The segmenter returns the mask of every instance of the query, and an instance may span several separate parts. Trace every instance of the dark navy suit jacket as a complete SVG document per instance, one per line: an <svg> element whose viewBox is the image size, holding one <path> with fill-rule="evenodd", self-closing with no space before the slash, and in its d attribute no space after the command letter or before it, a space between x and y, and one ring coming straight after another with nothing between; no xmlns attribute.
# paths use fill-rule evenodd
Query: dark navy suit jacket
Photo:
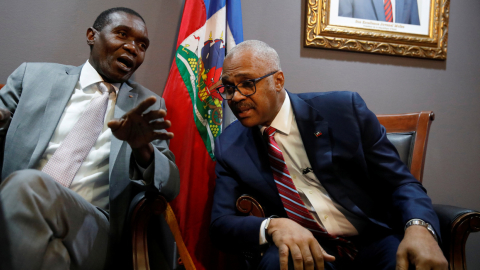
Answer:
<svg viewBox="0 0 480 270"><path fill-rule="evenodd" d="M439 234L438 218L432 208L431 201L422 185L411 175L408 169L401 161L395 148L386 137L386 131L358 94L351 92L325 92L321 93L289 94L295 117L308 158L316 176L332 198L346 209L365 219L374 230L396 230L401 233L406 222L413 218L420 218L431 224ZM210 232L212 240L217 247L223 250L232 250L247 249L258 247L260 224L265 219L251 216L242 216L236 211L235 202L240 195L247 193L258 199L267 211L268 215L287 217L277 190L269 164L266 147L258 127L246 128L238 121L233 123L217 138L215 152L217 160L216 171L217 176L212 213ZM318 130L323 134L318 137L314 135Z"/></svg>
<svg viewBox="0 0 480 270"><path fill-rule="evenodd" d="M382 21L386 21L383 0L339 0L339 12L338 16L373 20ZM420 25L418 9L417 0L395 0L395 22L398 23Z"/></svg>

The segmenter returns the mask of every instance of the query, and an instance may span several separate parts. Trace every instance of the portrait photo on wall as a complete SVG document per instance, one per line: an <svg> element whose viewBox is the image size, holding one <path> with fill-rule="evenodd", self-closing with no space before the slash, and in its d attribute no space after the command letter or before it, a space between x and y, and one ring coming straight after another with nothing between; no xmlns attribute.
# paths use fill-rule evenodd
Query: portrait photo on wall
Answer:
<svg viewBox="0 0 480 270"><path fill-rule="evenodd" d="M380 30L424 35L428 34L429 25L431 0L331 0L330 21L332 24Z"/></svg>
<svg viewBox="0 0 480 270"><path fill-rule="evenodd" d="M305 46L312 47L394 55L445 60L446 58L448 34L449 0L306 0L306 27Z"/></svg>

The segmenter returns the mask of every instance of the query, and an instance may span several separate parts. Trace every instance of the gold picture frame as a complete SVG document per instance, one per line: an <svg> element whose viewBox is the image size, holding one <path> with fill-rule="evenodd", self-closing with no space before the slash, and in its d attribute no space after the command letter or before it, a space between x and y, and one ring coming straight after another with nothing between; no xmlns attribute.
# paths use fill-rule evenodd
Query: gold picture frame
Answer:
<svg viewBox="0 0 480 270"><path fill-rule="evenodd" d="M418 0L419 25L415 25L372 20L350 17L346 17L342 7L351 4L353 0L307 0L305 46L310 47L382 54L391 55L445 60L447 55L448 27L449 18L450 0ZM339 1L349 1L341 3Z"/></svg>

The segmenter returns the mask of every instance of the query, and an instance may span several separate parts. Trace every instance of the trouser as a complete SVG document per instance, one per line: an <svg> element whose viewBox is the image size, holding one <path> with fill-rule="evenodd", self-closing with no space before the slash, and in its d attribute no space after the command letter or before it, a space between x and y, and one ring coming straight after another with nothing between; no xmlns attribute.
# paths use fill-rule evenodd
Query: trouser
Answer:
<svg viewBox="0 0 480 270"><path fill-rule="evenodd" d="M0 189L0 269L46 269L50 270L59 269L103 269L105 265L108 239L109 225L107 216L76 193L60 185L48 175L38 170L21 170L13 173L2 182Z"/></svg>
<svg viewBox="0 0 480 270"><path fill-rule="evenodd" d="M399 245L403 237L402 235L391 234L378 237L370 241L353 241L359 251L353 262L345 258L340 258L337 253L335 246L326 244L321 244L326 252L336 257L335 262L325 262L325 270L348 270L353 269L384 270L394 270L396 266L396 253ZM276 270L280 269L278 249L275 245L271 245L264 254L257 269L268 270ZM289 269L293 269L293 265L291 257L289 257Z"/></svg>

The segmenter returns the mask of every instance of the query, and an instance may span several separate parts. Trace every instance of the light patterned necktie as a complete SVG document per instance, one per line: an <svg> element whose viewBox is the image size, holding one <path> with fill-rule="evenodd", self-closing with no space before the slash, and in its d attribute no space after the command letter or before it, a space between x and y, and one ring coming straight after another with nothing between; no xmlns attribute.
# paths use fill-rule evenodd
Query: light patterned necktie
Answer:
<svg viewBox="0 0 480 270"><path fill-rule="evenodd" d="M393 22L393 16L391 0L384 0L384 4L385 16L387 22Z"/></svg>
<svg viewBox="0 0 480 270"><path fill-rule="evenodd" d="M114 91L112 84L100 82L97 87L102 93L102 95L93 99L90 103L87 108L49 160L42 170L51 176L63 186L68 188L71 184L78 170L97 140L104 126L104 119L106 110L108 105L109 93Z"/></svg>
<svg viewBox="0 0 480 270"><path fill-rule="evenodd" d="M268 153L270 165L277 188L288 217L309 230L315 235L335 242L339 256L348 258L353 260L357 252L355 246L349 241L345 239L331 235L321 226L317 222L307 208L301 199L299 194L293 182L287 167L281 150L274 138L274 134L276 133L276 129L272 127L267 127L264 131L264 135L268 135Z"/></svg>

